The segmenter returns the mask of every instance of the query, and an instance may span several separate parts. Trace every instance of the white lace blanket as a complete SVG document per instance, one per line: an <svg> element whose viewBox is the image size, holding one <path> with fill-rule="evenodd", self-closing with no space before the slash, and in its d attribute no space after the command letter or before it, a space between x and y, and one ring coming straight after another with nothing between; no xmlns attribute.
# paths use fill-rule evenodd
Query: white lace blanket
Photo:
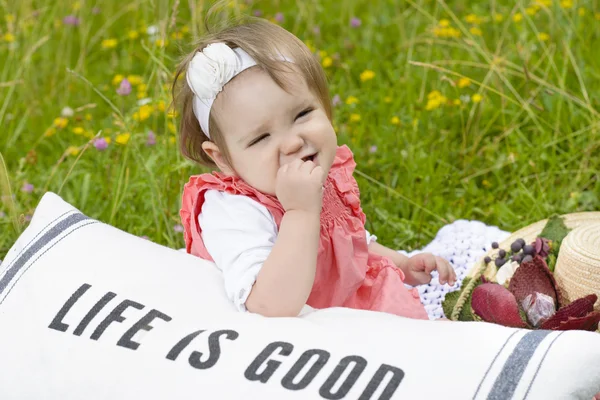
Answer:
<svg viewBox="0 0 600 400"><path fill-rule="evenodd" d="M479 221L458 220L440 229L433 241L420 250L416 250L408 253L404 251L398 251L409 256L423 252L429 252L435 255L440 256L448 260L456 271L457 281L453 287L439 284L437 272L433 272L431 284L423 285L417 287L423 303L430 319L445 318L441 304L446 294L460 288L463 280L474 263L488 251L493 241L500 242L511 234L494 226L489 226Z"/></svg>

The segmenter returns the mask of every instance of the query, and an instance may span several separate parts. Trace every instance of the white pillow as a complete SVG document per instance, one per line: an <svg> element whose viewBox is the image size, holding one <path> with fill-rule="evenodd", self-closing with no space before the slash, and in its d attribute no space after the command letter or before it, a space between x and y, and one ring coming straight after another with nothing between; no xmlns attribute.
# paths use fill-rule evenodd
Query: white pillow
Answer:
<svg viewBox="0 0 600 400"><path fill-rule="evenodd" d="M179 399L196 398L219 399L413 399L417 398L488 399L526 398L531 399L589 399L600 390L600 335L588 332L556 332L516 330L483 323L437 322L411 320L381 313L335 308L309 312L298 318L272 319L236 312L225 296L221 276L211 263L128 234L110 226L88 218L54 194L45 194L30 224L0 265L0 399Z"/></svg>

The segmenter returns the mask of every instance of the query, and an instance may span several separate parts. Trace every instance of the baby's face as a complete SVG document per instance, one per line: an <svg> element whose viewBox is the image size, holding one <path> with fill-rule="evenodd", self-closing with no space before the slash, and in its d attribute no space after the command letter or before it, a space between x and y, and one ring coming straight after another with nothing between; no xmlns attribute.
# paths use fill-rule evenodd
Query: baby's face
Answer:
<svg viewBox="0 0 600 400"><path fill-rule="evenodd" d="M331 166L337 149L337 140L333 127L318 99L312 92L299 74L289 74L291 81L290 94L281 88L260 68L254 67L245 71L229 83L219 95L213 105L217 112L217 122L225 139L235 171L246 182L263 193L275 195L276 178L279 167L298 159L311 160L322 167L326 176Z"/></svg>

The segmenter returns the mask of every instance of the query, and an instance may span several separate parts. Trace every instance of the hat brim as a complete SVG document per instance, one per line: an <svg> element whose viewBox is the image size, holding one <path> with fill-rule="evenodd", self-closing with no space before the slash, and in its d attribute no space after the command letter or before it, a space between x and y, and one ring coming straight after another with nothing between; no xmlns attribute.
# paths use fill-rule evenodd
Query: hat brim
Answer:
<svg viewBox="0 0 600 400"><path fill-rule="evenodd" d="M517 239L522 238L527 243L532 243L542 231L549 219L545 219L527 226L513 233L503 241L499 243L499 248L490 250L482 257L478 260L468 273L467 277L473 277L479 270L485 266L484 260L486 256L495 259L499 250L502 249L509 250L512 243ZM564 220L566 226L571 230L583 225L591 223L600 223L600 212L582 212L560 215ZM483 274L487 280L494 280L497 270L493 262L490 262Z"/></svg>

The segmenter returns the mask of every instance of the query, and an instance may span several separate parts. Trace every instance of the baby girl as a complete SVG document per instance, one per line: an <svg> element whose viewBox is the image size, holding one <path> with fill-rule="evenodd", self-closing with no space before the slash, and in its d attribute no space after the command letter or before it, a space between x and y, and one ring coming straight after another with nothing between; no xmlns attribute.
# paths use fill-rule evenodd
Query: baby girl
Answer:
<svg viewBox="0 0 600 400"><path fill-rule="evenodd" d="M180 136L183 154L190 159L219 171L193 176L185 186L181 212L187 252L214 262L223 273L226 293L237 309L269 316L297 316L305 304L315 308L344 307L381 311L411 318L428 319L416 289L406 287L429 283L432 271L438 271L440 284L455 285L456 273L445 259L426 253L408 257L380 244L365 230L365 215L361 208L359 189L353 175L355 164L351 150L345 145L339 146L332 124L332 112L326 78L319 62L302 41L281 27L262 20L253 20L209 35L180 64L173 87L176 99L181 106Z"/></svg>

